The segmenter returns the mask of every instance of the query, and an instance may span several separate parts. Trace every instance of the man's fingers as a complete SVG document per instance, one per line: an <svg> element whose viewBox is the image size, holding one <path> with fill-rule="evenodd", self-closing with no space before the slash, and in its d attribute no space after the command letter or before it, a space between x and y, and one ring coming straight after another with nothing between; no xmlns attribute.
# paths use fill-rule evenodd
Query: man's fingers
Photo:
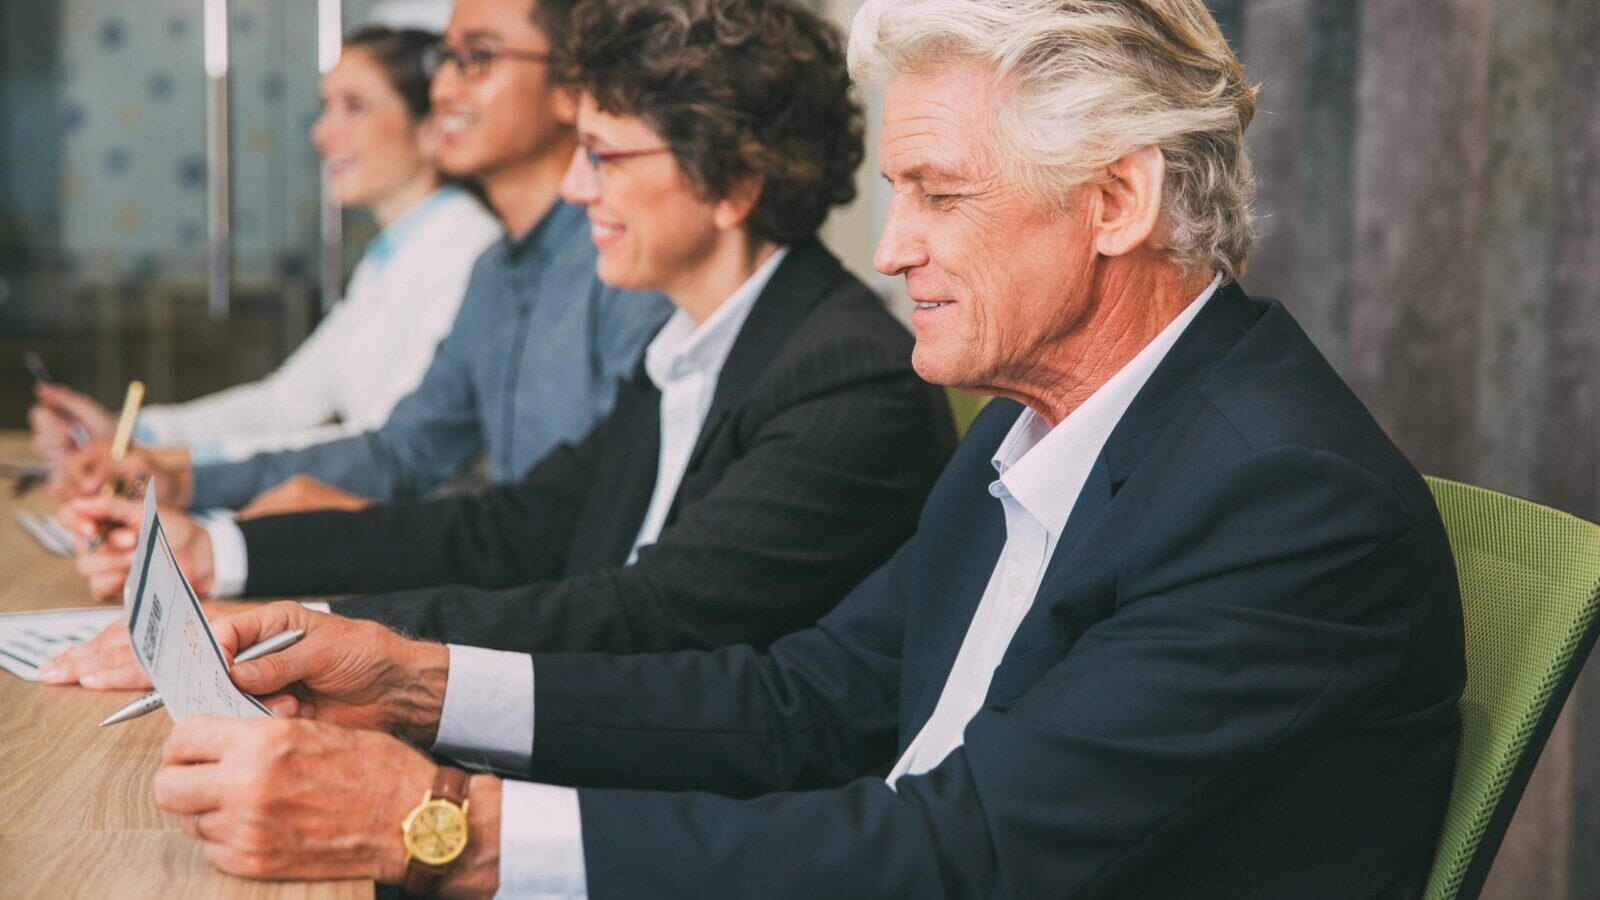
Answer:
<svg viewBox="0 0 1600 900"><path fill-rule="evenodd" d="M284 718L308 717L302 714L303 707L297 696L291 693L280 693L269 696L258 698L274 717Z"/></svg>
<svg viewBox="0 0 1600 900"><path fill-rule="evenodd" d="M163 746L163 765L177 766L218 761L231 748L249 737L251 727L262 725L259 720L201 715L188 717L176 723Z"/></svg>
<svg viewBox="0 0 1600 900"><path fill-rule="evenodd" d="M155 802L163 810L192 818L192 813L216 810L221 806L230 785L222 766L214 764L164 765L155 775L152 784L152 791Z"/></svg>
<svg viewBox="0 0 1600 900"><path fill-rule="evenodd" d="M261 695L280 691L306 678L312 654L301 651L303 644L248 662L236 664L230 672L236 685L248 693Z"/></svg>
<svg viewBox="0 0 1600 900"><path fill-rule="evenodd" d="M278 602L258 606L216 619L213 623L213 630L219 642L231 659L241 650L257 643L273 635L297 626L300 612L305 611L299 604L290 602Z"/></svg>

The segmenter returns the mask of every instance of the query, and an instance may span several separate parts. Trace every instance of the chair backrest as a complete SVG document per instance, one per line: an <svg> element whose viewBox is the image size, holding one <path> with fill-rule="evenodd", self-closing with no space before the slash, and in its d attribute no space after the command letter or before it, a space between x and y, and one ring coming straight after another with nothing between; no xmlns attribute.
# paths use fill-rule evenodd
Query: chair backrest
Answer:
<svg viewBox="0 0 1600 900"><path fill-rule="evenodd" d="M986 404L989 398L985 396L970 394L951 387L946 387L945 392L951 407L958 438L963 437L973 421Z"/></svg>
<svg viewBox="0 0 1600 900"><path fill-rule="evenodd" d="M1428 478L1455 556L1464 610L1467 682L1461 701L1462 731L1450 804L1424 897L1428 900L1473 900L1477 897L1542 748L1600 628L1600 526L1521 499L1461 483Z"/></svg>

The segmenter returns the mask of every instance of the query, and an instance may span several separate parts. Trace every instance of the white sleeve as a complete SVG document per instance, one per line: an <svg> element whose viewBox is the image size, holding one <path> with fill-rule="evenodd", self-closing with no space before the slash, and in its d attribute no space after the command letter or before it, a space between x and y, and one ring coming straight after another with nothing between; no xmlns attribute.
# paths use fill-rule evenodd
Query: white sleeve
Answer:
<svg viewBox="0 0 1600 900"><path fill-rule="evenodd" d="M244 591L248 573L247 549L242 532L231 517L220 516L202 520L202 525L210 536L213 559L213 580L212 597L237 597Z"/></svg>
<svg viewBox="0 0 1600 900"><path fill-rule="evenodd" d="M360 315L354 315L355 291L364 279L360 268L352 281L352 299L338 305L278 369L260 381L240 385L186 403L152 406L139 415L139 437L152 444L182 444L203 448L205 455L215 455L225 440L233 436L276 435L324 425L338 416L338 362L350 343L351 333L360 327Z"/></svg>
<svg viewBox="0 0 1600 900"><path fill-rule="evenodd" d="M586 871L582 845L581 820L577 791L571 788L507 780L502 785L498 898L527 900L587 900Z"/></svg>
<svg viewBox="0 0 1600 900"><path fill-rule="evenodd" d="M488 768L503 772L520 773L528 772L534 734L534 678L531 655L449 644L449 667L444 704L433 750L476 768Z"/></svg>

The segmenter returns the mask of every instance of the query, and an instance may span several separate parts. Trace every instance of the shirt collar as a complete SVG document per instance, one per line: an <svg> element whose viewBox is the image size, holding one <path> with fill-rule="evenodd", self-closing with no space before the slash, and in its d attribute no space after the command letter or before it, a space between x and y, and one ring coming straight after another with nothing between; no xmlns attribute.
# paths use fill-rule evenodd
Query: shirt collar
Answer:
<svg viewBox="0 0 1600 900"><path fill-rule="evenodd" d="M390 260L403 242L445 201L461 193L461 189L453 185L447 185L432 192L395 221L378 233L367 245L364 256L375 266L382 267Z"/></svg>
<svg viewBox="0 0 1600 900"><path fill-rule="evenodd" d="M1023 411L991 459L1002 485L1021 506L1052 535L1059 537L1097 456L1129 405L1222 281L1218 273L1208 287L1112 377L1053 429L1032 408Z"/></svg>
<svg viewBox="0 0 1600 900"><path fill-rule="evenodd" d="M504 246L508 257L514 260L530 253L539 258L549 256L560 248L565 241L580 233L588 240L587 230L580 227L585 216L583 209L558 198L531 228L519 236L506 234Z"/></svg>
<svg viewBox="0 0 1600 900"><path fill-rule="evenodd" d="M668 383L698 372L709 374L715 380L755 302L787 254L789 247L784 245L776 251L703 322L697 325L682 309L676 310L647 348L644 361L647 374L658 390L664 390Z"/></svg>

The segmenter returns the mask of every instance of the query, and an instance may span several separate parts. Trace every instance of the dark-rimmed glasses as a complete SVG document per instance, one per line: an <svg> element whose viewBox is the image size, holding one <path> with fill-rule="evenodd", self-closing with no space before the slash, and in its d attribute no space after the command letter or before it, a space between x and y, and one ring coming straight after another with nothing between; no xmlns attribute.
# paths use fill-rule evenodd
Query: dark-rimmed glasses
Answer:
<svg viewBox="0 0 1600 900"><path fill-rule="evenodd" d="M479 45L456 48L441 42L425 47L422 60L425 73L431 79L447 64L453 64L464 78L474 80L484 77L497 58L507 58L523 61L544 63L549 61L551 55L547 53Z"/></svg>

